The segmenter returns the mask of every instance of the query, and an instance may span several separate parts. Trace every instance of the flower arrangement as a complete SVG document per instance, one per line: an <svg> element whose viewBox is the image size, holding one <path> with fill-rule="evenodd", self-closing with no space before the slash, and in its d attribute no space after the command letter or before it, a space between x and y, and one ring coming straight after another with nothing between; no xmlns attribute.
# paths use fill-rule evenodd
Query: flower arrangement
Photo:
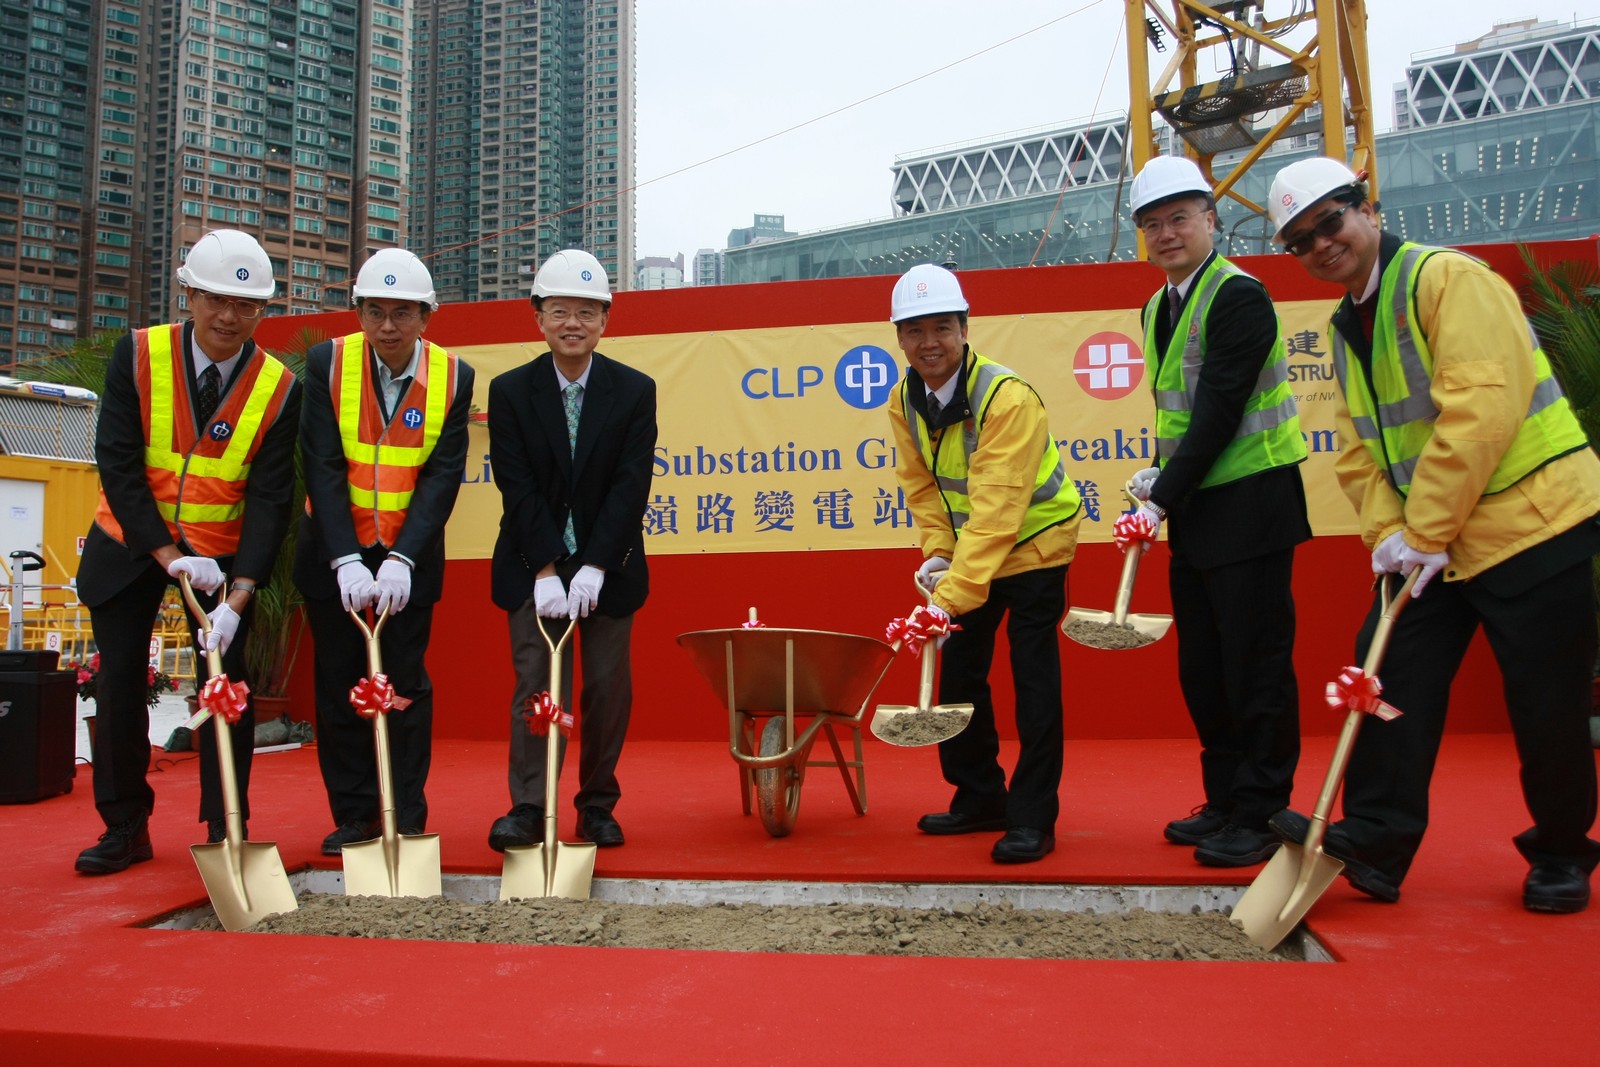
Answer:
<svg viewBox="0 0 1600 1067"><path fill-rule="evenodd" d="M97 685L100 668L100 653L95 653L86 663L71 661L63 665L63 669L75 670L77 691L80 699L95 699L97 692ZM156 706L162 694L177 691L179 681L149 664L147 672L145 700L148 707Z"/></svg>

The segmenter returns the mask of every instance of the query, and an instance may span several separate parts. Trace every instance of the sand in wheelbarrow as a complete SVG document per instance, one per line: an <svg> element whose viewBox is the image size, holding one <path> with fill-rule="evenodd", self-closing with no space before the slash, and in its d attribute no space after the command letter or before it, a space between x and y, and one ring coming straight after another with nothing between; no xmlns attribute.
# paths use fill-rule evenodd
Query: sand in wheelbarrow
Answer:
<svg viewBox="0 0 1600 1067"><path fill-rule="evenodd" d="M550 898L476 904L441 898L381 898L302 893L298 910L262 919L250 932L481 943L826 954L1061 959L1287 961L1304 959L1297 945L1266 952L1255 945L1220 912L1160 913L1140 909L1103 913L1021 909L1004 902L961 903L948 910L869 905L641 904ZM196 928L221 930L207 917Z"/></svg>
<svg viewBox="0 0 1600 1067"><path fill-rule="evenodd" d="M1081 644L1104 649L1127 649L1140 647L1154 642L1156 638L1135 629L1129 624L1100 623L1071 618L1067 623L1065 631L1068 637Z"/></svg>
<svg viewBox="0 0 1600 1067"><path fill-rule="evenodd" d="M884 718L874 733L882 740L904 746L916 746L930 744L947 738L960 731L969 717L970 712L929 709L901 712Z"/></svg>

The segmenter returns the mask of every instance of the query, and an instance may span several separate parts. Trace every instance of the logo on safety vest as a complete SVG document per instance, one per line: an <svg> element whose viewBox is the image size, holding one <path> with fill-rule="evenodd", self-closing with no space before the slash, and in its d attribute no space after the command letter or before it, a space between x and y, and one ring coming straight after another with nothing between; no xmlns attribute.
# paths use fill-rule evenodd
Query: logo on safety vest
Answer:
<svg viewBox="0 0 1600 1067"><path fill-rule="evenodd" d="M421 426L423 422L423 413L416 407L409 407L401 414L403 425L410 429L415 429Z"/></svg>
<svg viewBox="0 0 1600 1067"><path fill-rule="evenodd" d="M1093 398L1101 400L1115 400L1127 395L1139 386L1146 370L1140 346L1126 335L1111 330L1091 335L1078 348L1074 357L1074 379L1083 391Z"/></svg>
<svg viewBox="0 0 1600 1067"><path fill-rule="evenodd" d="M209 429L209 435L213 440L220 441L226 440L231 436L232 430L231 426L225 421L219 420L211 425Z"/></svg>

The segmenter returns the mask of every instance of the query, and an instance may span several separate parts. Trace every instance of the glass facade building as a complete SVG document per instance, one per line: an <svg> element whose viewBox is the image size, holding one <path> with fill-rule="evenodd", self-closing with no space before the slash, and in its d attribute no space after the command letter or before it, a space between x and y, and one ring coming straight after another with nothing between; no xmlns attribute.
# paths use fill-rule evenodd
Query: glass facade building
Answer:
<svg viewBox="0 0 1600 1067"><path fill-rule="evenodd" d="M1600 232L1600 27L1518 23L1447 53L1415 59L1395 92L1396 130L1377 137L1381 202L1386 227L1409 240L1445 244L1566 239ZM953 263L967 269L1131 260L1137 257L1136 234L1126 211L1129 175L1123 172L1125 119L1115 119L898 160L894 169L895 218L726 250L725 281L740 283L899 273L919 262ZM1268 221L1232 199L1219 203L1219 249L1228 255L1272 252ZM1237 191L1263 204L1272 177L1284 165L1317 152L1316 139L1301 138L1272 150L1242 177ZM1215 173L1231 172L1230 156L1217 156Z"/></svg>

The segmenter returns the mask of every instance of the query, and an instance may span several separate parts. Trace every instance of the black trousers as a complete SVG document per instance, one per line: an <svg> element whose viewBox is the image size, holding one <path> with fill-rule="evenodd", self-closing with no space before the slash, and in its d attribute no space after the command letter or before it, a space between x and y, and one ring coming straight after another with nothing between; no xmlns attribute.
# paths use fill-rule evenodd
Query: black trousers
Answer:
<svg viewBox="0 0 1600 1067"><path fill-rule="evenodd" d="M1502 674L1504 695L1521 764L1521 788L1534 825L1513 840L1529 863L1545 860L1577 864L1592 871L1600 857L1600 846L1587 836L1596 818L1596 767L1588 726L1596 625L1590 561L1586 559L1512 597L1496 597L1479 582L1434 581L1402 609L1379 671L1385 700L1403 713L1398 719L1364 721L1352 752L1344 788L1342 827L1362 859L1401 882L1422 840L1429 816L1429 787L1444 729L1450 686L1474 633L1481 624ZM1355 648L1358 664L1364 660L1381 606L1376 597Z"/></svg>
<svg viewBox="0 0 1600 1067"><path fill-rule="evenodd" d="M1216 808L1227 821L1264 831L1269 817L1289 804L1300 747L1298 693L1293 658L1296 618L1291 586L1294 551L1292 547L1261 557L1213 568L1197 569L1175 554L1168 569L1178 644L1179 683L1201 744L1201 774L1206 804Z"/></svg>
<svg viewBox="0 0 1600 1067"><path fill-rule="evenodd" d="M314 653L318 759L334 824L378 820L381 808L373 723L355 711L349 700L350 690L369 673L365 637L336 599L307 599L306 610L314 641ZM391 710L386 719L397 825L410 830L425 830L428 812L424 788L431 764L433 692L424 661L431 634L433 604L411 604L386 620L379 638L381 664L397 695L412 701L405 709Z"/></svg>
<svg viewBox="0 0 1600 1067"><path fill-rule="evenodd" d="M107 825L147 817L154 810L155 794L146 777L150 758L149 709L145 701L149 647L157 614L170 579L162 568L153 565L104 604L90 609L91 623L101 663L96 689L96 729L92 751L94 791L97 810ZM195 734L200 758L201 796L199 822L225 818L213 720L208 718ZM248 789L254 745L254 704L251 696L245 714L229 729L242 816L249 817ZM234 682L247 681L243 657L253 615L253 603L243 612L237 632L223 660L224 671ZM197 628L191 614L189 623L196 650L196 676L201 685L208 678L207 657L199 651ZM218 598L196 592L197 598L208 611L215 607Z"/></svg>
<svg viewBox="0 0 1600 1067"><path fill-rule="evenodd" d="M612 812L622 795L616 772L630 719L632 702L631 645L632 614L616 618L593 613L578 622L575 636L583 675L576 722L579 738L579 786L575 799L575 808L596 807ZM544 807L547 736L532 735L523 713L529 698L549 688L550 651L537 630L540 621L531 598L508 616L516 683L510 712L509 787L512 804ZM557 700L564 709L574 710L571 698L574 686L572 641L563 651L563 691ZM559 641L568 619L543 620L554 643ZM566 740L562 739L558 760L564 764Z"/></svg>
<svg viewBox="0 0 1600 1067"><path fill-rule="evenodd" d="M939 703L971 703L975 709L966 730L939 745L940 766L945 780L957 788L949 810L961 814L1004 815L1009 825L1053 832L1059 812L1059 787L1064 763L1064 732L1060 648L1057 628L1066 608L1066 566L1026 571L992 581L989 598L982 606L953 620L962 627L948 638L942 651ZM1016 701L1015 715L1021 750L1009 784L998 761L999 743L989 678L997 631L1003 619L1006 623Z"/></svg>

